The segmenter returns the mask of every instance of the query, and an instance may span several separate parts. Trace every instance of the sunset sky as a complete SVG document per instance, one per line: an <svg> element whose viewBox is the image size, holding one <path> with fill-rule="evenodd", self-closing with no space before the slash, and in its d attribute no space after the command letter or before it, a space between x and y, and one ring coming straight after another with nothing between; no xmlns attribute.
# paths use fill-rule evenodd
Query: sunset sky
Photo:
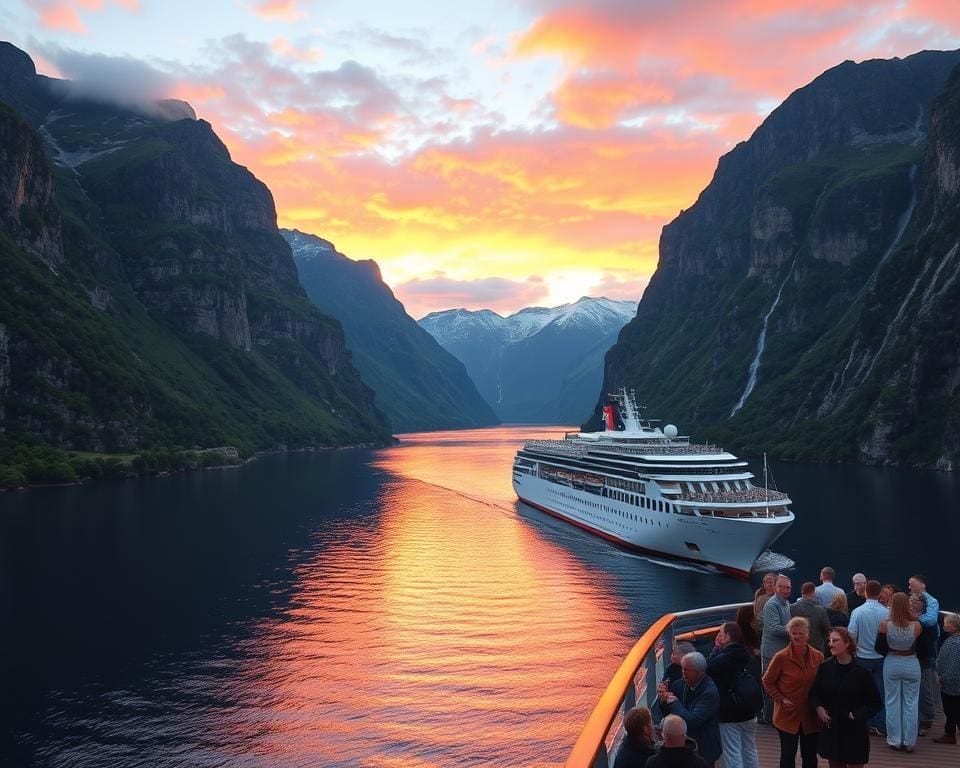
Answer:
<svg viewBox="0 0 960 768"><path fill-rule="evenodd" d="M460 306L508 313L525 306L558 304L588 295L637 300L656 266L659 230L682 209L690 207L711 177L719 157L749 135L789 93L841 61L908 55L919 50L960 48L960 3L935 0L860 3L819 0L602 1L574 3L539 0L464 2L295 0L5 0L0 8L0 36L29 52L41 73L81 81L88 90L128 102L164 97L185 98L225 141L233 157L267 183L276 200L280 225L321 235L353 259L373 258L411 315Z"/></svg>

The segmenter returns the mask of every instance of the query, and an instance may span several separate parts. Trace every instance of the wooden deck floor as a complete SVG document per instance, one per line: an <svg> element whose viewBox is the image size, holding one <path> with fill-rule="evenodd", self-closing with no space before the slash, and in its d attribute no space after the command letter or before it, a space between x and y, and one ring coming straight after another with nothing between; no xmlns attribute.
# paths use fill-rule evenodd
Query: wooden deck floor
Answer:
<svg viewBox="0 0 960 768"><path fill-rule="evenodd" d="M943 734L943 714L938 710L934 725L927 736L918 737L915 753L909 754L890 751L884 738L871 736L870 768L960 768L960 745L945 745L933 743L932 739ZM775 727L764 725L758 726L757 737L761 768L776 768L779 764L779 740ZM826 768L828 762L821 758L818 765ZM799 753L796 760L796 766L800 765Z"/></svg>

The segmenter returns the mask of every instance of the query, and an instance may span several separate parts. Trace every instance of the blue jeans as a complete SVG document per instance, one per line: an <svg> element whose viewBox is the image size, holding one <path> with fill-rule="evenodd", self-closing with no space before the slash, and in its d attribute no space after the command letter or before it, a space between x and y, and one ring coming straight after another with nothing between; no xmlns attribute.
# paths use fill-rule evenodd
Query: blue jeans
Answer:
<svg viewBox="0 0 960 768"><path fill-rule="evenodd" d="M884 664L885 702L887 726L887 742L894 746L905 745L913 748L917 742L918 720L918 710L921 676L919 663L915 656L899 656L890 654L886 658Z"/></svg>
<svg viewBox="0 0 960 768"><path fill-rule="evenodd" d="M759 760L756 740L757 722L755 718L745 721L719 724L723 761L725 768L759 768Z"/></svg>
<svg viewBox="0 0 960 768"><path fill-rule="evenodd" d="M885 702L884 693L883 658L873 659L858 657L858 662L872 673L874 681L880 694L881 702ZM885 707L881 707L880 711L870 718L868 722L869 727L877 729L886 733Z"/></svg>

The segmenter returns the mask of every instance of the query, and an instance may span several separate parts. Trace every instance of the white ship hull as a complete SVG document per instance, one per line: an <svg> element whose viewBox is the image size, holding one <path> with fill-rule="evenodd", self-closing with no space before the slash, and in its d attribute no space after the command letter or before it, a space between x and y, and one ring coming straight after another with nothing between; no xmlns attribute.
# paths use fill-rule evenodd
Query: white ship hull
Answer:
<svg viewBox="0 0 960 768"><path fill-rule="evenodd" d="M748 575L757 557L784 533L794 520L793 513L772 517L714 517L645 509L585 490L547 480L532 474L513 471L513 487L521 501L627 548L649 554L659 554L714 567L741 577Z"/></svg>

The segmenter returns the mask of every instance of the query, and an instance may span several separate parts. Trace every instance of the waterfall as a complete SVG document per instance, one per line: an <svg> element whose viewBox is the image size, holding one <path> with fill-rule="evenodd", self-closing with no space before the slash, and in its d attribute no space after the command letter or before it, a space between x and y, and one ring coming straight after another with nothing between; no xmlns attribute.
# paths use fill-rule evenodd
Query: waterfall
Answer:
<svg viewBox="0 0 960 768"><path fill-rule="evenodd" d="M774 300L763 320L760 334L758 338L755 356L750 366L747 384L739 400L730 412L730 417L734 416L743 406L755 387L760 363L765 346L765 341L769 319L776 308L781 298L782 292L793 272L796 262L796 255L787 274L781 284Z"/></svg>

